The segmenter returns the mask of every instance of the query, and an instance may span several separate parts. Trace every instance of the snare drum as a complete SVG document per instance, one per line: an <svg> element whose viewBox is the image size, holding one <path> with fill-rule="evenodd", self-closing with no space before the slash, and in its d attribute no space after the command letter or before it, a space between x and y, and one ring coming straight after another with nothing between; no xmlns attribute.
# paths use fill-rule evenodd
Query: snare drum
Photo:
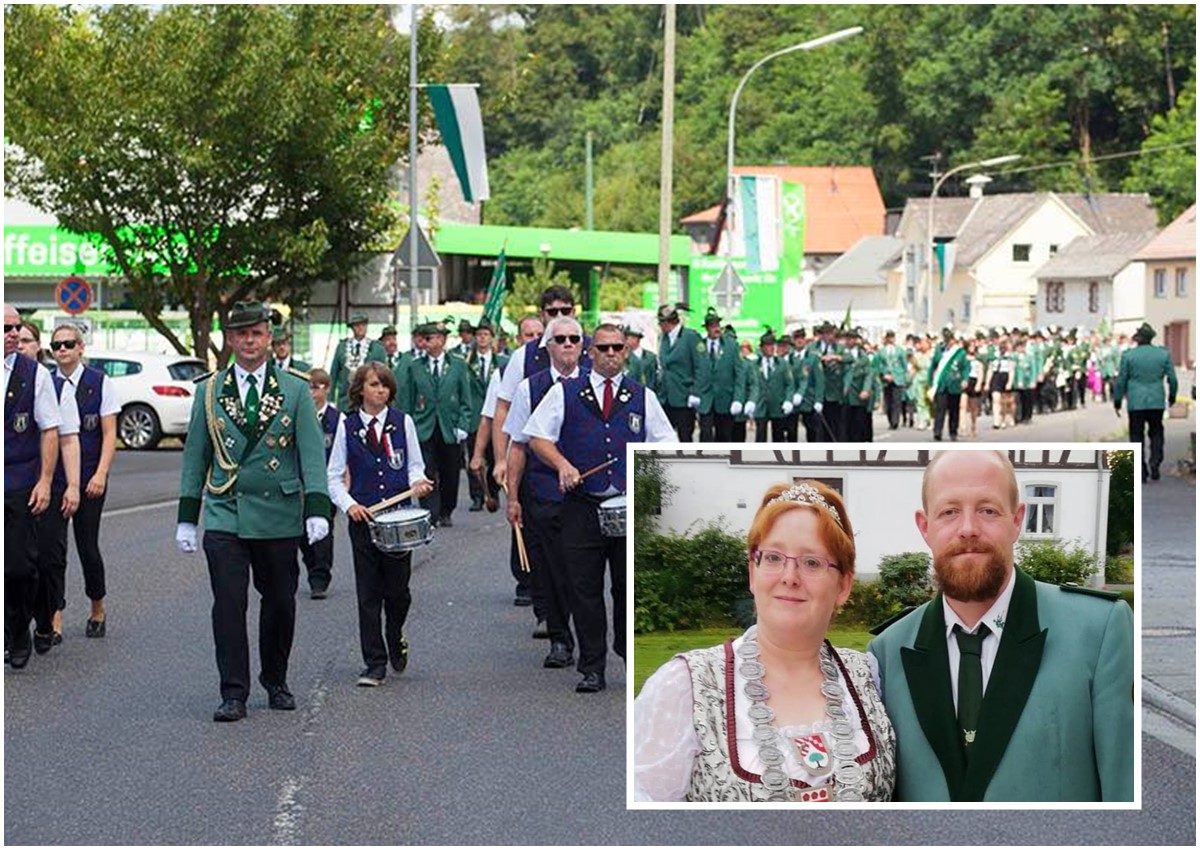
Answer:
<svg viewBox="0 0 1200 850"><path fill-rule="evenodd" d="M598 505L598 515L601 532L604 536L617 538L626 536L626 510L627 498L624 494L606 500Z"/></svg>
<svg viewBox="0 0 1200 850"><path fill-rule="evenodd" d="M428 510L416 508L392 510L374 517L369 526L372 543L383 552L401 552L411 550L433 542L433 531Z"/></svg>

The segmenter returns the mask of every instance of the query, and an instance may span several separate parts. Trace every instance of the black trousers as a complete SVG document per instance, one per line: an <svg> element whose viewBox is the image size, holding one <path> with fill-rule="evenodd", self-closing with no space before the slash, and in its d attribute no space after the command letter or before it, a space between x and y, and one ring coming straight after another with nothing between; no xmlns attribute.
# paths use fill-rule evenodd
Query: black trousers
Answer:
<svg viewBox="0 0 1200 850"><path fill-rule="evenodd" d="M846 438L845 415L845 406L842 402L825 401L823 407L822 415L828 428L823 437L823 442L844 442Z"/></svg>
<svg viewBox="0 0 1200 850"><path fill-rule="evenodd" d="M805 429L806 441L809 443L818 443L823 441L823 427L818 414L814 411L804 413L800 414Z"/></svg>
<svg viewBox="0 0 1200 850"><path fill-rule="evenodd" d="M934 439L941 439L944 424L948 417L949 433L951 440L957 439L959 426L960 404L961 394L937 392L934 398Z"/></svg>
<svg viewBox="0 0 1200 850"><path fill-rule="evenodd" d="M798 432L799 414L795 409L792 413L783 417L783 436L782 441L791 443L798 442Z"/></svg>
<svg viewBox="0 0 1200 850"><path fill-rule="evenodd" d="M747 435L747 419L736 420L732 421L730 441L734 442L745 443Z"/></svg>
<svg viewBox="0 0 1200 850"><path fill-rule="evenodd" d="M329 534L314 544L309 544L306 536L301 537L299 545L305 566L309 587L313 590L322 590L327 589L331 581L331 575L334 545L333 538L336 512L329 522Z"/></svg>
<svg viewBox="0 0 1200 850"><path fill-rule="evenodd" d="M412 556L411 552L389 553L381 551L372 543L368 523L349 521L349 535L351 541L357 593L360 647L365 666L372 671L386 671L389 658L388 647L397 645L403 634L403 629L411 604L410 584Z"/></svg>
<svg viewBox="0 0 1200 850"><path fill-rule="evenodd" d="M295 625L295 595L298 583L297 538L261 539L242 539L229 532L205 531L203 542L213 593L212 622L222 699L246 700L250 687L249 649L246 628L249 583L251 579L261 598L259 625L259 652L263 680L275 684L285 684Z"/></svg>
<svg viewBox="0 0 1200 850"><path fill-rule="evenodd" d="M762 419L756 419L756 443L763 443L768 442L768 423L770 423L770 441L778 443L787 441L786 439L785 420L781 416L780 418Z"/></svg>
<svg viewBox="0 0 1200 850"><path fill-rule="evenodd" d="M1164 453L1163 409L1146 409L1144 410L1129 410L1130 441L1144 447L1148 430L1149 442L1148 465L1144 459L1142 473L1144 479L1151 470L1156 470L1162 465Z"/></svg>
<svg viewBox="0 0 1200 850"><path fill-rule="evenodd" d="M570 578L574 621L580 649L577 668L580 673L604 672L606 665L606 637L608 626L604 596L605 573L607 565L611 582L613 649L622 659L626 658L625 630L625 592L626 538L604 537L600 532L597 501L582 495L570 494L563 501L564 552Z"/></svg>
<svg viewBox="0 0 1200 850"><path fill-rule="evenodd" d="M460 444L445 442L439 427L436 423L430 439L421 443L421 448L426 468L426 476L433 481L434 486L430 495L420 500L421 506L430 510L432 519L437 520L450 516L457 505L462 451Z"/></svg>
<svg viewBox="0 0 1200 850"><path fill-rule="evenodd" d="M36 554L38 569L38 582L33 611L36 630L47 635L52 631L52 620L54 613L61 609L65 602L65 577L66 573L68 520L63 517L61 511L63 490L52 488L49 508L34 519L36 539Z"/></svg>
<svg viewBox="0 0 1200 850"><path fill-rule="evenodd" d="M546 622L550 642L564 643L574 652L575 640L571 630L571 619L574 612L565 546L566 531L563 522L563 503L547 502L530 495L522 501L525 540L531 567L535 613ZM539 615L537 609L539 598L544 610Z"/></svg>
<svg viewBox="0 0 1200 850"><path fill-rule="evenodd" d="M894 430L898 428L901 422L902 412L902 405L905 393L905 388L897 385L893 382L885 382L883 392L884 408L890 429Z"/></svg>
<svg viewBox="0 0 1200 850"><path fill-rule="evenodd" d="M28 630L38 589L37 549L35 519L30 513L28 503L32 489L5 491L4 529L5 623L5 648L9 647L13 637L24 635L28 640Z"/></svg>
<svg viewBox="0 0 1200 850"><path fill-rule="evenodd" d="M851 442L873 442L873 431L871 419L871 411L869 407L846 405L847 427L847 440Z"/></svg>
<svg viewBox="0 0 1200 850"><path fill-rule="evenodd" d="M715 411L705 414L701 414L699 418L700 436L700 442L728 442L733 441L733 429L734 423L732 414L722 414Z"/></svg>
<svg viewBox="0 0 1200 850"><path fill-rule="evenodd" d="M696 419L696 413L694 409L687 407L676 407L664 406L664 410L671 424L675 428L680 442L691 442Z"/></svg>
<svg viewBox="0 0 1200 850"><path fill-rule="evenodd" d="M530 574L521 568L515 529L510 528L510 550L509 555L510 571L515 581L518 592L528 593L532 599L532 590ZM544 614L544 604L542 610Z"/></svg>

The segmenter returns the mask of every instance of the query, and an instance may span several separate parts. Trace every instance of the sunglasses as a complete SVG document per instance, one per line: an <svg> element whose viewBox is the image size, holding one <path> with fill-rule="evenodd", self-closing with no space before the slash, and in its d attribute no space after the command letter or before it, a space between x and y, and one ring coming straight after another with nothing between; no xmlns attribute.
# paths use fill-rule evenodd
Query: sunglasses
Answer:
<svg viewBox="0 0 1200 850"><path fill-rule="evenodd" d="M600 344L598 343L594 345L598 352L605 353L619 353L625 349L625 343L618 343Z"/></svg>
<svg viewBox="0 0 1200 850"><path fill-rule="evenodd" d="M22 326L20 323L12 324L7 324L7 323L3 325L5 333L15 332L20 330Z"/></svg>
<svg viewBox="0 0 1200 850"><path fill-rule="evenodd" d="M60 341L55 341L51 342L50 347L52 351L57 351L61 349L74 350L77 345L77 340L62 340Z"/></svg>
<svg viewBox="0 0 1200 850"><path fill-rule="evenodd" d="M569 341L573 344L579 344L582 340L581 335L575 334L565 335L564 333L559 335L554 335L552 338L555 343L562 345Z"/></svg>
<svg viewBox="0 0 1200 850"><path fill-rule="evenodd" d="M573 306L567 306L565 307L549 307L544 309L544 311L549 317L564 316L571 316L574 310Z"/></svg>

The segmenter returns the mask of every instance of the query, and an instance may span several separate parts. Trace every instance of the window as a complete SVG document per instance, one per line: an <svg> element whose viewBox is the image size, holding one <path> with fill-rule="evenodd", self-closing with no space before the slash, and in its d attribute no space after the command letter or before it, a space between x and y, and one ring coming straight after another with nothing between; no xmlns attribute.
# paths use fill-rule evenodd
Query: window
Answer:
<svg viewBox="0 0 1200 850"><path fill-rule="evenodd" d="M104 371L109 376L114 378L137 374L142 371L142 364L134 361L107 359L89 358L89 364Z"/></svg>
<svg viewBox="0 0 1200 850"><path fill-rule="evenodd" d="M1058 490L1057 484L1030 484L1025 487L1026 516L1023 536L1054 536L1056 529L1055 525Z"/></svg>
<svg viewBox="0 0 1200 850"><path fill-rule="evenodd" d="M1031 245L1027 244L1014 244L1012 247L1012 258L1014 262L1029 262L1031 254Z"/></svg>
<svg viewBox="0 0 1200 850"><path fill-rule="evenodd" d="M964 294L962 298L962 317L963 321L971 321L971 296L968 294Z"/></svg>
<svg viewBox="0 0 1200 850"><path fill-rule="evenodd" d="M1049 255L1052 257L1056 255L1060 247L1056 244L1050 244L1049 247Z"/></svg>
<svg viewBox="0 0 1200 850"><path fill-rule="evenodd" d="M1099 291L1099 284L1096 282L1090 282L1088 286L1088 308L1090 313L1095 313L1099 312L1099 304L1100 300Z"/></svg>
<svg viewBox="0 0 1200 850"><path fill-rule="evenodd" d="M1046 284L1046 302L1045 309L1047 313L1060 313L1064 312L1065 302L1065 283L1058 281L1053 281Z"/></svg>
<svg viewBox="0 0 1200 850"><path fill-rule="evenodd" d="M1188 269L1185 267L1177 267L1175 270L1175 293L1176 297L1187 297L1187 275Z"/></svg>
<svg viewBox="0 0 1200 850"><path fill-rule="evenodd" d="M194 380L198 377L204 374L207 370L206 366L200 361L184 361L168 366L168 371L173 380L185 381Z"/></svg>
<svg viewBox="0 0 1200 850"><path fill-rule="evenodd" d="M1155 269L1153 278L1154 282L1154 298L1166 298L1166 269L1159 269Z"/></svg>

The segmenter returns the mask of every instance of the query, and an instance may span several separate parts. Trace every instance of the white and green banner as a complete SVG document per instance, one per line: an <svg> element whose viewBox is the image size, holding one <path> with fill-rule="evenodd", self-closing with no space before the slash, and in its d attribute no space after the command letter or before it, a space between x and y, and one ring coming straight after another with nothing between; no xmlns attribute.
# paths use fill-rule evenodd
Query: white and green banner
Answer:
<svg viewBox="0 0 1200 850"><path fill-rule="evenodd" d="M781 198L780 211L782 246L780 261L781 277L785 280L800 280L803 267L804 241L806 226L806 207L805 188L803 184L783 181L781 185L780 194Z"/></svg>
<svg viewBox="0 0 1200 850"><path fill-rule="evenodd" d="M466 202L472 203L490 198L482 118L476 87L472 85L429 85L427 89L439 128L461 185Z"/></svg>
<svg viewBox="0 0 1200 850"><path fill-rule="evenodd" d="M747 268L752 271L774 271L779 268L780 250L780 184L778 179L772 176L738 176L738 207L735 219L737 228L741 233ZM735 255L738 247L735 241Z"/></svg>

